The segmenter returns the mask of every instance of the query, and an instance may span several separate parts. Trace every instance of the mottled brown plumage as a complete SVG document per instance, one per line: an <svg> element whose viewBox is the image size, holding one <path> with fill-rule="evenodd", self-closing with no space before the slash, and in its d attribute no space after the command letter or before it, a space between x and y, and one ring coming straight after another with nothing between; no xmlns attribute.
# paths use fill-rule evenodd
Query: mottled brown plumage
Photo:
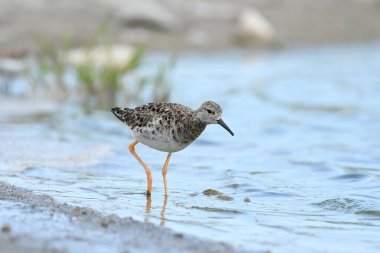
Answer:
<svg viewBox="0 0 380 253"><path fill-rule="evenodd" d="M132 134L136 140L130 147L131 152L146 170L148 178L148 192L150 195L151 189L151 178L149 169L137 155L134 151L134 146L139 142L144 144L157 150L164 151L169 153L163 172L165 185L165 193L167 196L166 177L166 171L170 156L172 152L176 152L182 150L195 140L205 129L208 124L219 124L233 135L232 131L228 127L221 119L222 110L219 105L212 101L208 101L203 103L201 107L195 110L179 104L171 103L151 103L140 106L133 109L116 107L112 108L112 111L115 116L130 127Z"/></svg>
<svg viewBox="0 0 380 253"><path fill-rule="evenodd" d="M136 109L122 108L115 107L112 111L118 118L129 126L131 130L139 133L150 139L155 140L155 136L163 134L174 141L185 145L189 144L199 136L203 132L207 125L206 123L194 117L195 111L183 105L172 103L151 103L134 108Z"/></svg>

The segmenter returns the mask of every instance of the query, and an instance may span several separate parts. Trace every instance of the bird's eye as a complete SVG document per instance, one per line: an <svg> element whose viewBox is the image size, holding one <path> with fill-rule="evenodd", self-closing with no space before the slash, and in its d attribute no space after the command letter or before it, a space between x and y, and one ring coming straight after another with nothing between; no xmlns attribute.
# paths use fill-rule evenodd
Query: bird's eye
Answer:
<svg viewBox="0 0 380 253"><path fill-rule="evenodd" d="M207 112L211 114L215 114L214 113L212 110L208 109L206 109Z"/></svg>

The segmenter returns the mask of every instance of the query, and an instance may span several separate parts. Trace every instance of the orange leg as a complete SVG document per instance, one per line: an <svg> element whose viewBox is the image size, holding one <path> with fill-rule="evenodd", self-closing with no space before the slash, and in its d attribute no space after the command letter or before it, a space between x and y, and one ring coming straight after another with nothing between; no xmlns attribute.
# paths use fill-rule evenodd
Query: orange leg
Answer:
<svg viewBox="0 0 380 253"><path fill-rule="evenodd" d="M131 153L138 161L144 168L147 176L148 185L147 188L147 196L149 196L151 195L152 187L152 176L151 171L148 167L137 154L134 149L135 145L139 144L138 143L138 141L134 141L133 143L129 145L129 149Z"/></svg>
<svg viewBox="0 0 380 253"><path fill-rule="evenodd" d="M168 191L167 186L166 175L169 162L171 155L171 153L168 153L167 158L164 165L162 172L164 182L165 192L165 196L168 196Z"/></svg>

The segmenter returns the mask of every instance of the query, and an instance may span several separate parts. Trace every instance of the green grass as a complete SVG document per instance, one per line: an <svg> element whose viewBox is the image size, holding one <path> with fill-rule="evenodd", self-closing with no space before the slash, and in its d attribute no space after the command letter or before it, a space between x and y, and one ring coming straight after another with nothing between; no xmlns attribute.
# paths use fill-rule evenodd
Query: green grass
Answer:
<svg viewBox="0 0 380 253"><path fill-rule="evenodd" d="M143 76L134 79L133 83L124 81L126 77L141 68L145 54L144 48L140 47L136 48L128 61L122 62L122 64L115 64L111 61L103 61L99 64L90 53L100 45L104 50L106 57L111 56L112 49L111 45L104 46L102 45L91 43L87 47L80 49L85 58L80 63L67 60L67 55L72 52L68 42L61 45L57 45L41 41L40 52L35 58L35 62L27 72L27 77L35 93L42 94L61 101L72 101L81 104L87 113L97 109L102 109L106 110L116 105L125 105L142 102L149 102L143 99L142 94L146 93L150 94L149 101L167 101L170 96L170 86L168 80L168 75L176 62L172 59L167 63L157 66L156 74Z"/></svg>

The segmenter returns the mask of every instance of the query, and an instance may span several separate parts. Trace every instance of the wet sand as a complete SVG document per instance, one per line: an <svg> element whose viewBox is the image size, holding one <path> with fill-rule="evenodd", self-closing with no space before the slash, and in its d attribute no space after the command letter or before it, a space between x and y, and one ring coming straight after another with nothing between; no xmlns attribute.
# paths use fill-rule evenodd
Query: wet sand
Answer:
<svg viewBox="0 0 380 253"><path fill-rule="evenodd" d="M0 223L3 229L0 239L0 248L8 252L16 253L21 252L87 252L193 252L245 252L228 244L209 241L174 232L170 229L157 227L151 224L146 224L127 218L121 218L115 215L106 216L101 213L90 208L73 206L59 203L51 197L46 195L38 195L30 191L0 181Z"/></svg>

